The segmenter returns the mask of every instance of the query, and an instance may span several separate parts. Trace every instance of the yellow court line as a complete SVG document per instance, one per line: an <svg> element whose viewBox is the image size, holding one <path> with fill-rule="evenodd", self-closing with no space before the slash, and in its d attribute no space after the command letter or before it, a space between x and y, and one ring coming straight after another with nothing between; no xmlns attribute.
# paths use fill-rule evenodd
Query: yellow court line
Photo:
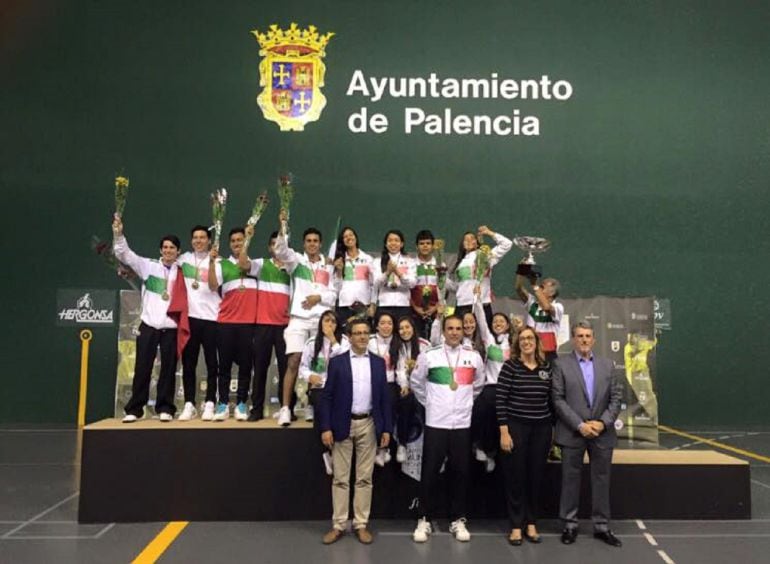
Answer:
<svg viewBox="0 0 770 564"><path fill-rule="evenodd" d="M763 462L770 463L770 458L753 452L735 447L716 441L695 435L666 426L663 425L659 425L659 429L666 432L696 441L741 455L742 456L755 459Z"/></svg>
<svg viewBox="0 0 770 564"><path fill-rule="evenodd" d="M179 522L169 522L132 562L132 564L150 564L156 562L174 541L181 532L182 532L190 522L183 521Z"/></svg>

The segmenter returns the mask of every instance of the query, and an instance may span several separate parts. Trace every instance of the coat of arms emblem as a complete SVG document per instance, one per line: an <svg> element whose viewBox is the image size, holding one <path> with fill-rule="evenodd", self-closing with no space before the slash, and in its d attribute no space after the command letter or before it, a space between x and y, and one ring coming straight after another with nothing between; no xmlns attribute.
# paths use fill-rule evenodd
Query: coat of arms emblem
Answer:
<svg viewBox="0 0 770 564"><path fill-rule="evenodd" d="M306 123L318 120L326 104L326 100L320 89L324 86L325 66L322 60L325 56L325 48L334 33L329 32L321 36L313 25L301 30L296 23L292 23L288 29L284 30L273 24L265 34L256 30L252 31L260 46L259 56L263 57L260 63L260 85L263 89L257 97L257 102L263 113L265 119L276 122L282 131L302 131Z"/></svg>

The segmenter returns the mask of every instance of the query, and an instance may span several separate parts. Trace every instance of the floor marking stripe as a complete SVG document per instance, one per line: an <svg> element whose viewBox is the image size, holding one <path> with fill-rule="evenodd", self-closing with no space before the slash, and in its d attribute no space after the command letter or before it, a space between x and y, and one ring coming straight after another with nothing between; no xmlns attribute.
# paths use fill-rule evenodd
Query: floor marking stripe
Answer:
<svg viewBox="0 0 770 564"><path fill-rule="evenodd" d="M510 531L490 532L479 532L471 531L471 537L507 537ZM380 536L412 536L414 532L408 531L383 531L376 534ZM451 532L435 531L431 533L430 537L453 536ZM643 535L637 534L619 534L615 533L615 536L625 538L641 537ZM546 533L540 532L540 536L545 537L554 537L558 538L561 537L561 533Z"/></svg>
<svg viewBox="0 0 770 564"><path fill-rule="evenodd" d="M644 536L649 543L653 546L658 546L658 544L654 537L649 533L645 532Z"/></svg>
<svg viewBox="0 0 770 564"><path fill-rule="evenodd" d="M658 554L661 558L666 564L675 564L675 562L668 556L666 552L662 550L657 550Z"/></svg>
<svg viewBox="0 0 770 564"><path fill-rule="evenodd" d="M95 538L98 539L100 538L115 526L115 523L111 523L107 525L102 529L102 530L95 535Z"/></svg>
<svg viewBox="0 0 770 564"><path fill-rule="evenodd" d="M184 521L179 522L169 522L132 562L132 564L150 564L156 562L180 534L187 526L190 522Z"/></svg>
<svg viewBox="0 0 770 564"><path fill-rule="evenodd" d="M6 538L1 539L5 541L22 540L43 540L47 541L52 540L95 540L99 537L93 536L80 536L76 535L70 536L51 536L23 535L18 535L5 539Z"/></svg>
<svg viewBox="0 0 770 564"><path fill-rule="evenodd" d="M642 520L636 520L636 523L639 529L644 530L646 530L646 526Z"/></svg>
<svg viewBox="0 0 770 564"><path fill-rule="evenodd" d="M764 462L770 463L770 458L750 451L734 447L719 442L682 431L677 430L667 426L659 425L659 430L693 440L732 452L742 456L755 459Z"/></svg>
<svg viewBox="0 0 770 564"><path fill-rule="evenodd" d="M770 533L727 533L711 534L705 533L699 534L695 533L681 534L672 533L670 534L657 534L658 538L696 539L705 538L770 538Z"/></svg>
<svg viewBox="0 0 770 564"><path fill-rule="evenodd" d="M760 481L755 479L751 479L751 482L758 485L768 489L770 489L770 485L764 483Z"/></svg>
<svg viewBox="0 0 770 564"><path fill-rule="evenodd" d="M0 538L5 539L9 538L9 537L26 526L36 521L45 515L53 511L62 505L70 501L79 495L79 492L76 492L65 499L58 502L52 506L36 515L30 519L21 523L20 525L7 532Z"/></svg>

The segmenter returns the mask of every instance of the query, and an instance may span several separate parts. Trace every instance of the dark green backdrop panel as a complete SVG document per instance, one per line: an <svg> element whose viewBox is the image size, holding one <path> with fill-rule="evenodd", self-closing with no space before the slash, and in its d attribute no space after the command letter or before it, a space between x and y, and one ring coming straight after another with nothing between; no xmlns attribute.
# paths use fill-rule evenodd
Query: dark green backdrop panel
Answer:
<svg viewBox="0 0 770 564"><path fill-rule="evenodd" d="M494 8L463 2L388 2L10 1L0 32L0 181L6 267L0 285L7 335L2 344L5 396L0 421L62 422L75 420L79 350L76 331L55 327L55 295L58 287L119 288L123 286L88 250L91 234L109 237L113 175L124 167L132 182L125 230L135 250L153 256L159 235L172 230L186 240L190 225L209 222L208 192L225 185L232 194L226 226L243 221L258 189L271 188L279 171L294 171L298 192L291 219L297 229L314 223L328 235L339 215L359 229L364 248L378 250L384 230L399 226L411 240L418 229L428 226L455 246L462 232L484 223L503 233L548 235L554 247L543 259L547 272L562 279L565 295L655 295L671 299L675 324L661 339L658 351L661 419L670 423L767 423L764 367L770 363L766 347L768 228L770 52L766 35L770 14L767 3L686 1L502 2ZM263 118L255 100L259 91L258 46L249 31L294 22L336 32L327 49L326 110L303 133L285 133ZM575 88L570 100L466 100L389 98L376 102L345 94L355 69L373 77L446 76L565 79ZM541 129L538 137L403 134L403 111L408 106L439 112L538 115ZM116 349L114 330L97 330L92 347L88 420L111 414ZM347 116L363 107L389 116L391 127L382 135L350 133ZM513 255L496 270L495 291L509 294L515 261ZM273 225L274 206L256 235L263 240Z"/></svg>

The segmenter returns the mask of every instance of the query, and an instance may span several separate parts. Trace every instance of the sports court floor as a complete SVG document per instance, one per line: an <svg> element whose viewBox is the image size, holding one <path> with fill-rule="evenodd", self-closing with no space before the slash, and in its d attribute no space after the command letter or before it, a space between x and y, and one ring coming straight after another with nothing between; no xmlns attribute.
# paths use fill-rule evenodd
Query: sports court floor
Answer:
<svg viewBox="0 0 770 564"><path fill-rule="evenodd" d="M351 534L328 548L320 540L330 523L318 521L306 522L164 523L78 525L77 520L78 488L78 432L72 428L0 428L0 563L56 563L155 562L225 562L292 563L318 561L334 564L346 564L434 562L444 564L478 562L489 564L500 562L596 563L605 562L656 563L749 563L770 561L770 428L755 429L677 429L661 433L661 447L676 449L712 448L750 461L752 481L752 521L675 521L635 520L614 521L612 526L625 545L618 550L591 538L590 523L583 523L576 545L564 546L559 541L560 527L556 521L543 521L539 527L544 536L543 544L512 547L506 543L506 524L502 521L468 522L473 538L468 544L457 543L447 532L448 523L439 520L439 531L425 546L411 542L412 521L375 521L371 524L376 540L370 547L359 544Z"/></svg>

